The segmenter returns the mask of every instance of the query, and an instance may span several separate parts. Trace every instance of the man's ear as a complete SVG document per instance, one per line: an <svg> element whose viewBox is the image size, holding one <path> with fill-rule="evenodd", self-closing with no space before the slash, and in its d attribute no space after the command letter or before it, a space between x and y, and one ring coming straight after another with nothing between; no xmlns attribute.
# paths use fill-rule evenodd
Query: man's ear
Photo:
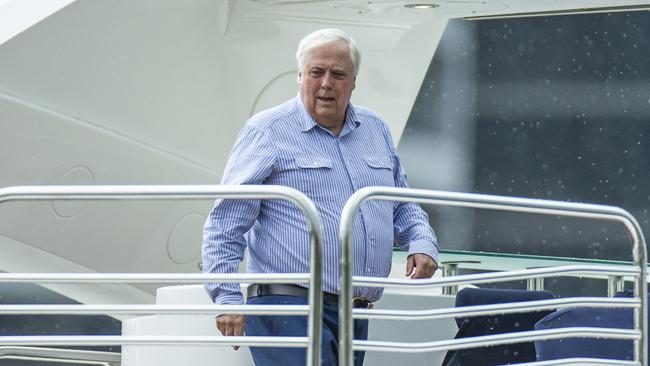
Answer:
<svg viewBox="0 0 650 366"><path fill-rule="evenodd" d="M297 82L299 85L301 78L301 72L299 72L297 76Z"/></svg>

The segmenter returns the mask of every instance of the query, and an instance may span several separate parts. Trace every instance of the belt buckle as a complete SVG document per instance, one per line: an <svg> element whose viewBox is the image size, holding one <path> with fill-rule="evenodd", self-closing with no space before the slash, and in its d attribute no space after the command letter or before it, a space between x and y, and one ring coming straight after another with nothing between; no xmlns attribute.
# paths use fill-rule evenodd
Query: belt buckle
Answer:
<svg viewBox="0 0 650 366"><path fill-rule="evenodd" d="M374 305L374 303L370 301L363 297L353 297L352 302L352 307L354 308L373 309Z"/></svg>

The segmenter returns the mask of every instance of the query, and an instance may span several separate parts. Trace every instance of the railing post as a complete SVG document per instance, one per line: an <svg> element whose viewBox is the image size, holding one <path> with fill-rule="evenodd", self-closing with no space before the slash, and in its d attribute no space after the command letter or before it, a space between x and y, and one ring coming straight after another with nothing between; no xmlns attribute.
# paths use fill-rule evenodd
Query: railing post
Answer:
<svg viewBox="0 0 650 366"><path fill-rule="evenodd" d="M529 278L527 281L527 290L530 291L543 291L544 289L544 278L540 278L536 277L534 278Z"/></svg>
<svg viewBox="0 0 650 366"><path fill-rule="evenodd" d="M543 291L544 289L544 278L542 277L531 277L533 278L529 278L526 280L527 286L527 290L530 291ZM534 269L539 268L541 267L529 267L526 269Z"/></svg>
<svg viewBox="0 0 650 366"><path fill-rule="evenodd" d="M452 277L458 275L458 270L459 264L456 262L446 262L448 263L442 262L442 277ZM451 295L455 296L458 292L458 285L453 285L451 286L446 286L442 288L442 295Z"/></svg>
<svg viewBox="0 0 650 366"><path fill-rule="evenodd" d="M442 277L452 277L458 275L458 271L460 264L466 263L481 263L480 261L474 260L461 260L459 261L449 261L441 262L442 272ZM458 285L448 286L442 287L442 295L451 295L455 296L458 292Z"/></svg>
<svg viewBox="0 0 650 366"><path fill-rule="evenodd" d="M624 290L624 284L625 284L623 276L609 276L608 279L608 297L614 297L617 293L625 291Z"/></svg>

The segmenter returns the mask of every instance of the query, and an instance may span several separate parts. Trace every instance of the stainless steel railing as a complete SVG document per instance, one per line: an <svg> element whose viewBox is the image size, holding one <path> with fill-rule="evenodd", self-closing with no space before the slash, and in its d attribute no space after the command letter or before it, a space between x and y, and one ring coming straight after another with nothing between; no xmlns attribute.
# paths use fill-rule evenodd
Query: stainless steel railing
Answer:
<svg viewBox="0 0 650 366"><path fill-rule="evenodd" d="M339 358L341 366L351 366L353 362L353 350L417 352L448 350L571 337L593 337L634 340L634 361L627 364L647 366L647 311L647 262L645 242L640 226L631 214L620 208L608 206L476 194L387 187L367 187L359 190L349 198L342 212L340 227L340 299L352 299L352 284L363 286L447 286L468 283L492 282L563 275L598 274L631 276L635 279L633 301L618 302L613 299L579 299L573 306L630 307L635 309L634 330L605 328L579 327L512 333L443 341L415 343L364 341L353 341L352 322L352 301L339 301ZM633 267L589 266L566 266L461 276L450 278L422 280L407 280L361 277L352 277L352 226L359 207L367 199L411 202L549 215L578 217L618 222L624 225L632 237ZM361 317L370 318L376 315L387 317L435 317L476 316L495 311L510 311L514 312L546 309L553 304L565 306L558 298L542 304L532 302L504 305L500 304L424 313L377 310L355 310ZM574 359L579 364L610 364L608 360ZM544 363L531 363L537 365L560 365L569 360L557 360Z"/></svg>
<svg viewBox="0 0 650 366"><path fill-rule="evenodd" d="M320 365L322 301L322 225L315 205L302 193L289 187L271 186L215 186L195 185L173 186L52 186L14 187L0 188L0 203L11 201L76 200L164 200L221 198L226 199L283 199L294 203L300 208L307 220L310 237L310 274L140 274L61 273L57 274L33 273L0 273L0 282L79 283L199 283L220 282L294 283L309 282L309 306L267 306L225 305L205 307L187 306L133 305L114 306L106 305L22 305L18 307L13 305L0 305L0 314L28 313L35 314L72 313L76 314L121 313L185 313L208 312L289 315L308 315L308 337L234 337L116 336L0 336L0 345L20 346L91 345L183 345L187 344L232 345L271 347L307 347L307 365Z"/></svg>
<svg viewBox="0 0 650 366"><path fill-rule="evenodd" d="M38 347L24 347L0 346L0 360L6 359L30 361L40 362L63 363L75 365L117 366L121 364L121 358L119 353L94 351L48 348Z"/></svg>
<svg viewBox="0 0 650 366"><path fill-rule="evenodd" d="M571 358L567 359L564 359L545 361L518 363L517 366L634 366L639 364L633 361L613 360L604 359L584 358Z"/></svg>

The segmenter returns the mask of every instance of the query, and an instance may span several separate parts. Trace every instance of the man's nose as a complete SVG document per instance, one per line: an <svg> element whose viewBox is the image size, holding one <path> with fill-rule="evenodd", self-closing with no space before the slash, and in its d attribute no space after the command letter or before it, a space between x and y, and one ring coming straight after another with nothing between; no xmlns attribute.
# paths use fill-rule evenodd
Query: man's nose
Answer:
<svg viewBox="0 0 650 366"><path fill-rule="evenodd" d="M330 73L326 73L322 79L321 88L326 89L332 89L333 86L332 81L332 77Z"/></svg>

